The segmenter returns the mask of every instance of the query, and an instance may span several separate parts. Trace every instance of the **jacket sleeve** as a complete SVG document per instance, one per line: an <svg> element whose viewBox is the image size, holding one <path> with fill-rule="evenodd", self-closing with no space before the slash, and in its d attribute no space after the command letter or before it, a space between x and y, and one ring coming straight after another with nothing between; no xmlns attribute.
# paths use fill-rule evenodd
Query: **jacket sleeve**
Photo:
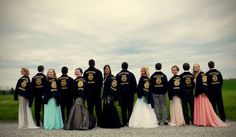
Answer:
<svg viewBox="0 0 236 137"><path fill-rule="evenodd" d="M154 106L153 93L150 87L148 98L148 102L150 103L152 108L156 107Z"/></svg>
<svg viewBox="0 0 236 137"><path fill-rule="evenodd" d="M163 79L164 79L163 84L163 89L165 92L166 93L168 89L168 82L166 74Z"/></svg>
<svg viewBox="0 0 236 137"><path fill-rule="evenodd" d="M134 75L133 73L131 77L132 77L132 90L134 94L137 92L137 84L136 79Z"/></svg>
<svg viewBox="0 0 236 137"><path fill-rule="evenodd" d="M76 90L77 92L76 85L77 83L75 79L73 82L73 88L72 92L73 100L77 99L76 98Z"/></svg>
<svg viewBox="0 0 236 137"><path fill-rule="evenodd" d="M171 81L169 81L168 88L168 94L169 100L173 100L172 99L174 95L173 94L173 88L171 84Z"/></svg>
<svg viewBox="0 0 236 137"><path fill-rule="evenodd" d="M99 90L101 90L103 83L103 77L101 71L98 71L98 84L99 88L98 86ZM101 93L101 92L100 91L100 93Z"/></svg>
<svg viewBox="0 0 236 137"><path fill-rule="evenodd" d="M29 89L29 96L28 94L29 102L29 107L32 107L32 105L34 98L32 87L30 81L29 84L28 89L29 87L28 91Z"/></svg>
<svg viewBox="0 0 236 137"><path fill-rule="evenodd" d="M31 88L33 96L35 96L35 87L34 76L31 81Z"/></svg>
<svg viewBox="0 0 236 137"><path fill-rule="evenodd" d="M50 91L49 86L50 86L48 82L45 82L45 86L44 97L43 102L44 100L44 104L48 104L49 96L49 92L50 94L49 89Z"/></svg>
<svg viewBox="0 0 236 137"><path fill-rule="evenodd" d="M194 75L192 75L193 77L191 80L192 80L192 84L193 90L196 86L196 83L194 82Z"/></svg>
<svg viewBox="0 0 236 137"><path fill-rule="evenodd" d="M154 82L153 74L150 78L150 90L152 91L156 90L154 88L155 83Z"/></svg>

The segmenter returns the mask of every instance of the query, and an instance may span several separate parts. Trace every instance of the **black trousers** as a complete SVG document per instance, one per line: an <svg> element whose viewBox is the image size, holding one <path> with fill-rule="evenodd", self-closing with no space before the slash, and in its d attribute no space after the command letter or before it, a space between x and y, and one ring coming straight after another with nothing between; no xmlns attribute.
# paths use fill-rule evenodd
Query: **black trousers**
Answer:
<svg viewBox="0 0 236 137"><path fill-rule="evenodd" d="M191 123L193 123L194 111L194 99L193 90L191 89L185 89L183 90L182 101L182 105L184 117L185 121L187 124L190 123L191 120ZM189 115L189 111L190 109L190 114L192 115Z"/></svg>
<svg viewBox="0 0 236 137"><path fill-rule="evenodd" d="M61 109L62 117L64 124L66 122L69 116L70 110L72 106L73 102L73 101L72 97L71 97L67 95L62 95L60 105L61 105Z"/></svg>
<svg viewBox="0 0 236 137"><path fill-rule="evenodd" d="M123 125L127 125L127 123L128 123L133 110L133 107L134 97L132 96L121 95L119 103L121 108L122 114L122 123ZM128 111L128 115L127 117L127 113Z"/></svg>
<svg viewBox="0 0 236 137"><path fill-rule="evenodd" d="M97 125L100 126L101 126L101 119L102 111L101 102L101 98L100 96L102 95L96 94L97 95L92 94L88 94L86 98L87 100L88 109L89 113L95 117L94 113L94 109L95 107L97 121Z"/></svg>
<svg viewBox="0 0 236 137"><path fill-rule="evenodd" d="M44 107L43 100L42 96L36 96L35 99L35 113L36 125L39 126L40 126L41 117L40 119L41 115L41 110L42 112L42 116L43 114ZM43 122L43 115L42 117L42 124Z"/></svg>
<svg viewBox="0 0 236 137"><path fill-rule="evenodd" d="M222 96L222 92L220 91L218 92L214 91L214 94L209 94L209 99L212 105L215 112L219 115L221 120L224 121L225 121L226 117L224 109L223 99ZM218 107L218 112L217 110Z"/></svg>

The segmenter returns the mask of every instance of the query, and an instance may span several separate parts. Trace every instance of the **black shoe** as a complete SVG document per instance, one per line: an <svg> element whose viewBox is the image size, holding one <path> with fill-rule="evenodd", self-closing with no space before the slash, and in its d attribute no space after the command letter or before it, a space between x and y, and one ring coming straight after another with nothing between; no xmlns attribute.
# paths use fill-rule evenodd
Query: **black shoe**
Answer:
<svg viewBox="0 0 236 137"><path fill-rule="evenodd" d="M121 124L121 127L123 127L127 126L127 124Z"/></svg>
<svg viewBox="0 0 236 137"><path fill-rule="evenodd" d="M36 122L36 126L40 127L40 122Z"/></svg>
<svg viewBox="0 0 236 137"><path fill-rule="evenodd" d="M168 125L168 122L164 122L164 125Z"/></svg>
<svg viewBox="0 0 236 137"><path fill-rule="evenodd" d="M160 125L159 121L158 124L159 125Z"/></svg>
<svg viewBox="0 0 236 137"><path fill-rule="evenodd" d="M97 122L97 126L99 127L103 127L102 126L101 122Z"/></svg>

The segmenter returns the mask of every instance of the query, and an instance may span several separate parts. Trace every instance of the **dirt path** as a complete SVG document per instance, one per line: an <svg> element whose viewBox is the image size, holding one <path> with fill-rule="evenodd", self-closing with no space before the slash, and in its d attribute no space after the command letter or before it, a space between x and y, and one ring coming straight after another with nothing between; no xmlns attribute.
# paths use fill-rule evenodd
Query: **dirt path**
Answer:
<svg viewBox="0 0 236 137"><path fill-rule="evenodd" d="M179 127L161 126L158 128L145 129L143 128L134 128L126 127L119 129L104 129L96 127L95 129L88 131L67 131L62 129L56 130L46 130L42 128L38 129L17 129L17 123L10 123L0 122L0 137L107 137L105 136L114 137L168 137L232 137L236 136L236 122L226 122L230 124L230 127L226 128L219 128L205 127L187 126Z"/></svg>

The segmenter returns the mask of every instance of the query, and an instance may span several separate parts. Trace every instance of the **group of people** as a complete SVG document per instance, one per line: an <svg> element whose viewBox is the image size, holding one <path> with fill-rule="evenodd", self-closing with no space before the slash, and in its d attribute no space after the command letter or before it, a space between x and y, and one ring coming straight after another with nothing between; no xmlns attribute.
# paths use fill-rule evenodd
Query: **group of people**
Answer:
<svg viewBox="0 0 236 137"><path fill-rule="evenodd" d="M214 68L214 62L210 61L208 65L210 69L207 73L201 72L199 64L193 65L193 75L189 70L191 66L187 63L183 64L184 72L178 76L179 67L175 65L171 68L173 76L168 82L167 76L161 71L162 66L160 62L155 65L156 71L150 76L148 66L143 66L140 71L141 75L138 84L133 73L128 70L128 63L124 61L121 65L122 69L116 76L112 75L111 66L105 65L103 69L103 73L95 67L95 62L92 58L89 62L89 68L83 73L82 68L77 68L74 73L76 77L74 80L67 75L69 69L64 66L61 70L62 74L58 79L54 69L49 69L46 76L44 73L44 66L38 66L38 72L30 81L28 68L21 68L22 77L18 81L15 89L14 100L19 100L18 128L39 128L42 124L45 129L58 129L62 128L68 130L84 130L94 128L96 125L102 128L119 128L124 126L135 127L152 128L157 127L161 124L173 126L180 126L192 124L199 126L225 127L230 126L225 123L225 115L221 91L223 80L221 73ZM170 102L170 121L168 121L166 98L167 92ZM122 119L118 116L116 105L117 100L121 108ZM34 101L35 108L35 115L36 125L32 117L31 108ZM136 92L138 97L134 105L135 96ZM217 114L217 107L218 109L219 118ZM86 100L87 108L85 104ZM95 108L96 116L94 112Z"/></svg>

